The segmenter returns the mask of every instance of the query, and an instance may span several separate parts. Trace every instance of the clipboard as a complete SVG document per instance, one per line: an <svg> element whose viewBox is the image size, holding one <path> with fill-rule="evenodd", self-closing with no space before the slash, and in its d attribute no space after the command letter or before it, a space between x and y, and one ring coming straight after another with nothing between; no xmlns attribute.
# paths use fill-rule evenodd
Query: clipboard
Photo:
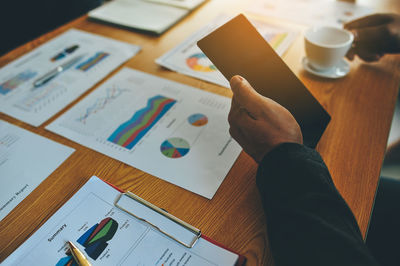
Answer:
<svg viewBox="0 0 400 266"><path fill-rule="evenodd" d="M114 206L120 210L150 225L161 233L183 246L187 248L192 248L196 245L197 241L201 238L213 244L229 251L238 255L239 256L235 266L242 266L246 265L247 259L246 257L221 244L202 234L201 230L185 222L169 213L165 210L158 207L129 191L124 191L112 184L107 181L100 179L121 193L117 197L114 202ZM168 230L166 230L156 222L146 217L139 215L132 210L127 209L127 207L122 202L123 199L133 202L135 206L142 206L143 208L147 208L151 210L160 217L163 217L168 220L172 223L179 227L193 235L192 236L191 241L186 241Z"/></svg>

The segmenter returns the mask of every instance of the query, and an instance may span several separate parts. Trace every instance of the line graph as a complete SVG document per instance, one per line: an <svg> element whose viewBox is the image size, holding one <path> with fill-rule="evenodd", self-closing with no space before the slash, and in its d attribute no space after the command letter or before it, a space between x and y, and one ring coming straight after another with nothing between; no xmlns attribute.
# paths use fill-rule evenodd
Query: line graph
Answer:
<svg viewBox="0 0 400 266"><path fill-rule="evenodd" d="M93 105L89 106L86 110L84 114L82 114L78 119L77 117L76 121L86 124L88 118L92 115L97 113L102 110L109 104L120 96L125 92L129 90L128 89L124 89L114 86L114 87L106 89L106 95L103 97L97 98Z"/></svg>
<svg viewBox="0 0 400 266"><path fill-rule="evenodd" d="M56 83L52 83L47 85L33 91L30 91L27 95L14 105L15 106L25 111L31 111L38 112L43 107L53 102L58 98L67 92L68 89L60 84Z"/></svg>

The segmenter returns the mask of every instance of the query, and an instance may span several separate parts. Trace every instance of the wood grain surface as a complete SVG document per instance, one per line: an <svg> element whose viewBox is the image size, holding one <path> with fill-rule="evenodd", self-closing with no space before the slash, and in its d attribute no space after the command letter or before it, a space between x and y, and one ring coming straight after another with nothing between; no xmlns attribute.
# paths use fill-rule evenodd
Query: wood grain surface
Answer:
<svg viewBox="0 0 400 266"><path fill-rule="evenodd" d="M0 223L0 262L4 259L28 238L92 176L96 175L125 190L129 190L175 215L202 230L204 234L246 256L248 260L248 265L273 265L272 257L269 251L265 218L255 182L257 164L243 151L212 200L206 199L57 135L44 129L46 125L68 109L97 87L95 86L43 125L37 128L28 125L4 114L0 114L1 119L58 142L76 149L75 153L43 182L5 218ZM305 72L300 65L304 52L302 34L297 39L283 58L289 66L333 117L317 148L326 162L337 187L352 209L364 235L366 234L386 145L400 79L400 56L385 56L379 63L367 64L357 59L351 63L351 73L344 78L336 80L328 80L315 77ZM167 70L155 64L154 60L177 45L194 32L209 22L220 13L235 14L245 11L245 5L252 1L213 0L208 2L192 13L174 27L159 37L90 21L86 16L77 19L14 50L0 58L1 67L27 52L53 38L70 28L76 28L142 46L142 51L123 65L139 70L219 94L231 97L230 90ZM391 11L400 11L400 2L396 0L366 0L357 2L371 7L380 12ZM291 25L302 31L306 28L296 25ZM108 76L114 75L120 68Z"/></svg>

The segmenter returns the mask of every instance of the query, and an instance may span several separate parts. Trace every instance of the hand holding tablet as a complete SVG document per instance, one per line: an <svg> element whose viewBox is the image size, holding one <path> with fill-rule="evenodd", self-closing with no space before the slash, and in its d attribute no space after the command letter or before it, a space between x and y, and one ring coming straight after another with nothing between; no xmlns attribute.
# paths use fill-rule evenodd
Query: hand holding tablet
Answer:
<svg viewBox="0 0 400 266"><path fill-rule="evenodd" d="M241 75L251 84L258 93L279 103L291 112L300 126L303 134L304 142L307 146L314 147L316 146L330 120L330 116L283 61L275 52L272 47L268 44L244 15L239 15L199 41L198 46L207 56L228 80L235 75Z"/></svg>

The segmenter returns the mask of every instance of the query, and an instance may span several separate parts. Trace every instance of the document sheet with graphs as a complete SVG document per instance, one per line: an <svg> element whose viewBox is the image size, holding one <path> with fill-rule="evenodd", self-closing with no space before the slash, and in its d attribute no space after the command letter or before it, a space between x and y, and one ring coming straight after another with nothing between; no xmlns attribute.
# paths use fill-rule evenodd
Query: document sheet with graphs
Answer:
<svg viewBox="0 0 400 266"><path fill-rule="evenodd" d="M0 69L0 111L15 118L34 126L39 126L66 106L102 79L112 71L133 56L141 49L137 46L82 31L71 29L42 45ZM38 87L34 86L35 81L39 80L59 67L74 61L74 59L80 59L73 64L66 68L52 79Z"/></svg>
<svg viewBox="0 0 400 266"><path fill-rule="evenodd" d="M231 100L228 98L127 68L124 68L63 115L45 128L81 144L176 185L208 198L212 198L241 151L240 147L230 136L227 118Z"/></svg>
<svg viewBox="0 0 400 266"><path fill-rule="evenodd" d="M93 177L40 228L1 264L4 265L49 265L62 266L75 265L71 255L68 251L67 241L72 241L91 263L96 266L105 265L141 265L201 266L219 266L234 265L240 259L238 255L201 238L197 242L192 248L187 248L163 234L146 223L125 212L114 206L114 201L121 193L97 177Z"/></svg>

